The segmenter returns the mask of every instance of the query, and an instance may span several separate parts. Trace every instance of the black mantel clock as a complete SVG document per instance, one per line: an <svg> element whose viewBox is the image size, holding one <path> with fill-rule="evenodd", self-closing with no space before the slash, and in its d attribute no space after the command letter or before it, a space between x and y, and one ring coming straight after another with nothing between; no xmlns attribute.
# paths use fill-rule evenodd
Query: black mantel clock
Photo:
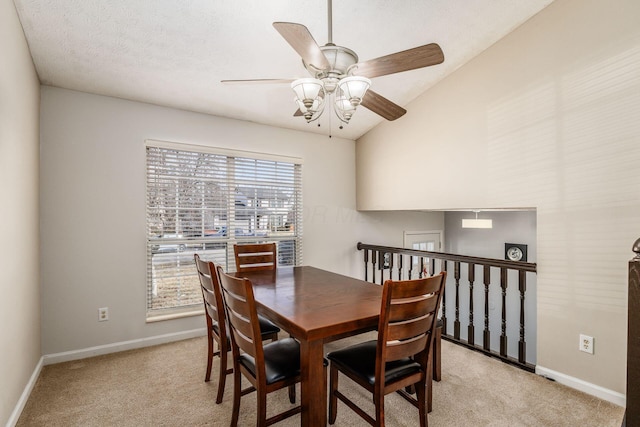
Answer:
<svg viewBox="0 0 640 427"><path fill-rule="evenodd" d="M527 245L523 244L505 243L505 259L512 261L518 261L527 262Z"/></svg>

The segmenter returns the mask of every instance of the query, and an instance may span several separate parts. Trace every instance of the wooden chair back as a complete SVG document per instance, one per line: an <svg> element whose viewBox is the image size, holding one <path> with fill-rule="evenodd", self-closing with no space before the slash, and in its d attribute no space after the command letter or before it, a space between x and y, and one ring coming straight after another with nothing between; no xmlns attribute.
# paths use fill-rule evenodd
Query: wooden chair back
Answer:
<svg viewBox="0 0 640 427"><path fill-rule="evenodd" d="M430 350L432 345L446 276L446 271L437 275L417 280L397 281L387 280L384 284L382 300L381 313L379 320L376 362L376 385L384 385L385 369L385 363L408 357L412 357L426 369Z"/></svg>
<svg viewBox="0 0 640 427"><path fill-rule="evenodd" d="M264 375L264 361L263 344L251 280L231 276L225 273L220 265L217 268L230 331L234 359L239 358L239 350L254 358L257 370L256 377L259 381Z"/></svg>
<svg viewBox="0 0 640 427"><path fill-rule="evenodd" d="M234 251L236 267L236 271L241 273L246 272L264 270L275 270L277 266L276 247L276 243L263 243L261 244L250 244L234 245Z"/></svg>
<svg viewBox="0 0 640 427"><path fill-rule="evenodd" d="M220 360L218 380L218 390L216 398L216 403L221 403L223 399L226 377L232 370L227 368L227 354L230 347L228 344L226 319L219 282L217 275L216 265L212 262L206 262L201 260L198 254L194 254L194 259L201 286L205 311L205 315L207 327L207 341L208 345L207 360L207 365L205 377L205 383L210 380L214 356L219 356ZM214 345L214 341L218 343L219 350L215 352Z"/></svg>
<svg viewBox="0 0 640 427"><path fill-rule="evenodd" d="M213 323L217 324L222 334L226 336L225 317L222 298L217 277L215 264L211 262L202 261L197 253L194 258L203 296L203 300L207 319Z"/></svg>

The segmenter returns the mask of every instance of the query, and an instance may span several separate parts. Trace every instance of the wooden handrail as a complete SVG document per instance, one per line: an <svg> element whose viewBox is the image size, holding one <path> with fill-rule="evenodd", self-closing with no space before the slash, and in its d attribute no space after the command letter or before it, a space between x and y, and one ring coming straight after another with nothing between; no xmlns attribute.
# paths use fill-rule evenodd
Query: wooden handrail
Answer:
<svg viewBox="0 0 640 427"><path fill-rule="evenodd" d="M357 247L358 250L372 250L384 253L400 253L402 254L433 258L450 261L457 261L466 263L470 263L478 265L486 265L495 267L511 269L529 272L537 272L537 264L528 262L504 260L491 258L487 258L463 255L441 252L428 251L375 245L358 242Z"/></svg>

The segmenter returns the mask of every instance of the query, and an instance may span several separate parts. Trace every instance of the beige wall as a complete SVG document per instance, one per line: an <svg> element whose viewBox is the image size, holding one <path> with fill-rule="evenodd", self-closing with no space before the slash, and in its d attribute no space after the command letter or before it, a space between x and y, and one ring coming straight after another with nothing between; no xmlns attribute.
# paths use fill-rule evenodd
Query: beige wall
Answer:
<svg viewBox="0 0 640 427"><path fill-rule="evenodd" d="M38 224L38 149L39 83L12 0L0 0L0 51L2 55L0 62L0 233L3 243L0 247L0 290L3 296L0 300L0 426L7 423L40 359L39 251Z"/></svg>
<svg viewBox="0 0 640 427"><path fill-rule="evenodd" d="M538 366L620 393L625 393L626 339L626 291L627 261L632 257L631 246L639 236L640 206L640 69L640 3L636 0L557 0L545 10L407 106L408 114L398 121L380 126L357 142L357 207L361 209L536 207L538 215ZM578 337L581 332L595 337L595 355L578 352ZM426 183L421 186L396 184L401 180Z"/></svg>
<svg viewBox="0 0 640 427"><path fill-rule="evenodd" d="M42 247L43 327L43 354L48 355L190 330L204 327L203 316L146 324L145 319L146 286L145 205L145 138L299 157L303 159L304 223L304 263L358 277L363 274L362 255L355 248L359 240L375 243L401 244L403 229L443 229L444 218L442 213L358 213L355 209L355 141L288 130L44 86L42 90L41 233ZM97 308L109 306L110 321L97 322Z"/></svg>

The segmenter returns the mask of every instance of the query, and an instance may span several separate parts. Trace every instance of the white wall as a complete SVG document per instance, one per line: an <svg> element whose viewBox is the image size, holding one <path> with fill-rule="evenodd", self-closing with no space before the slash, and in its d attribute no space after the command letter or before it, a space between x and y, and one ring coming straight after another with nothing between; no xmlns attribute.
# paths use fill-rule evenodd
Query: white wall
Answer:
<svg viewBox="0 0 640 427"><path fill-rule="evenodd" d="M205 327L202 316L147 324L145 320L146 288L145 205L145 139L152 139L206 145L298 157L303 158L304 224L304 263L358 277L363 274L362 257L355 247L359 240L375 243L402 243L402 229L443 229L443 215L424 213L358 213L355 209L355 141L288 130L44 86L42 90L41 135L41 220L42 224L43 354L48 355ZM97 322L97 307L109 306L111 319L107 322Z"/></svg>
<svg viewBox="0 0 640 427"><path fill-rule="evenodd" d="M429 209L513 207L537 207L538 279L538 366L620 393L625 393L627 281L627 261L632 257L631 246L637 238L640 219L640 95L640 2L633 0L556 0L540 13L407 106L408 113L399 120L378 127L357 142L357 193L359 209ZM595 336L595 355L578 352L579 333ZM429 186L396 185L400 182L419 182L430 176Z"/></svg>
<svg viewBox="0 0 640 427"><path fill-rule="evenodd" d="M0 51L2 55L0 62L0 233L3 243L0 247L0 290L3 296L0 301L0 425L15 421L12 414L31 376L39 365L40 355L39 257L38 216L38 145L39 83L12 0L0 0Z"/></svg>

